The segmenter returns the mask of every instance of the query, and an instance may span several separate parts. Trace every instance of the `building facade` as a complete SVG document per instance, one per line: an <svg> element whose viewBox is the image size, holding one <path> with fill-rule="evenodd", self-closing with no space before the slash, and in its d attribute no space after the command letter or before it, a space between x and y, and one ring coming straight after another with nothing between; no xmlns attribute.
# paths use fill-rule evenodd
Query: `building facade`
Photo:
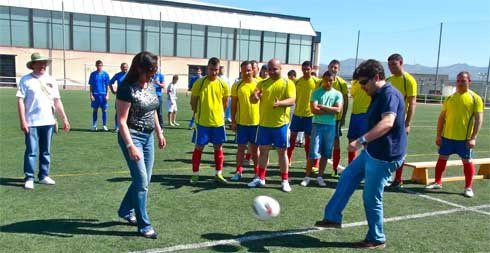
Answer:
<svg viewBox="0 0 490 253"><path fill-rule="evenodd" d="M320 33L315 32L309 18L257 12L229 7L205 4L194 1L104 0L0 0L0 57L15 62L15 66L2 67L0 77L20 76L28 71L25 66L32 52L40 52L53 58L51 69L47 70L58 80L65 80L68 88L75 86L86 86L88 75L95 67L95 61L99 59L103 61L107 72L112 75L118 72L118 66L123 62L129 63L136 53L145 50L161 56L162 72L167 75L178 74L181 78L179 88L186 87L189 70L194 66L205 66L209 57L220 58L231 81L239 76L239 63L244 60L254 60L265 62L272 58L278 58L285 64L283 68L284 75L290 69L300 70L300 64L306 60L312 61L315 66L319 64Z"/></svg>

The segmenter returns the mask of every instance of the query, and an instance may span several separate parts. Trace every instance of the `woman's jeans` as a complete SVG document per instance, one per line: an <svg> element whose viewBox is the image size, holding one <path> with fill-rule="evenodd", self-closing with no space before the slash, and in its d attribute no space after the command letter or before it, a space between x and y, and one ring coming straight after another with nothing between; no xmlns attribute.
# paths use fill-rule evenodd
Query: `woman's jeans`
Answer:
<svg viewBox="0 0 490 253"><path fill-rule="evenodd" d="M139 161L131 160L126 145L118 133L118 141L123 154L127 162L131 174L132 182L127 191L121 203L118 213L120 217L127 217L132 215L136 215L138 230L140 233L144 233L152 229L146 208L147 204L147 195L149 184L151 180L152 171L154 160L154 140L153 133L147 133L141 132L131 129L129 129L132 141L135 146L143 156Z"/></svg>
<svg viewBox="0 0 490 253"><path fill-rule="evenodd" d="M404 159L390 162L376 159L370 156L365 149L361 153L342 173L334 194L325 208L324 219L338 223L342 223L342 212L356 188L364 179L363 201L369 229L365 239L371 242L380 243L384 243L386 239L383 229L383 198L384 186L390 177L392 172L396 170L403 163Z"/></svg>
<svg viewBox="0 0 490 253"><path fill-rule="evenodd" d="M54 125L47 125L45 126L41 126L29 127L29 133L25 135L25 142L26 148L24 156L24 168L25 180L34 180L34 169L36 166L38 154L39 151L39 166L38 177L40 181L49 175L50 165L50 150L53 133L54 129Z"/></svg>

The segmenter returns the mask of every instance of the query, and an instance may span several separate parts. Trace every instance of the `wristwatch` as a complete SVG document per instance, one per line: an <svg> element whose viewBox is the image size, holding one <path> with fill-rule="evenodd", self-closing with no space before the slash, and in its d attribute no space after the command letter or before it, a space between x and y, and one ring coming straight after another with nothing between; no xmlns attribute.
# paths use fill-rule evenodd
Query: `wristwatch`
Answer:
<svg viewBox="0 0 490 253"><path fill-rule="evenodd" d="M367 142L365 137L363 136L359 137L357 140L360 144L365 145Z"/></svg>

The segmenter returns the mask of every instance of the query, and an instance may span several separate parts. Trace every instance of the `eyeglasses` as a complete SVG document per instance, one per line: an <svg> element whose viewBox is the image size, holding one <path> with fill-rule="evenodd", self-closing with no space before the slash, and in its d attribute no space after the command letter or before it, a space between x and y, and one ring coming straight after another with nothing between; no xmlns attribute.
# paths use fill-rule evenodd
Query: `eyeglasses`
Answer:
<svg viewBox="0 0 490 253"><path fill-rule="evenodd" d="M156 72L158 69L159 68L155 66L151 66L153 67L148 68L148 72Z"/></svg>
<svg viewBox="0 0 490 253"><path fill-rule="evenodd" d="M359 80L359 83L362 85L366 85L371 79L366 79L362 80Z"/></svg>

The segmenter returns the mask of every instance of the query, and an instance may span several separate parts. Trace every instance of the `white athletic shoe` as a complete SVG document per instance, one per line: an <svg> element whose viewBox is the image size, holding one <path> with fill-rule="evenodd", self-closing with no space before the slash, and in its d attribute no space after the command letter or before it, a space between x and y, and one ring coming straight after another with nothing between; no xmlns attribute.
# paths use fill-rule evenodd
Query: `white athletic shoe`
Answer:
<svg viewBox="0 0 490 253"><path fill-rule="evenodd" d="M51 185L55 185L55 181L49 177L47 176L45 177L41 180L38 182L41 184Z"/></svg>
<svg viewBox="0 0 490 253"><path fill-rule="evenodd" d="M292 190L292 188L291 188L289 183L288 180L283 180L281 184L281 190L285 192L291 192Z"/></svg>
<svg viewBox="0 0 490 253"><path fill-rule="evenodd" d="M262 180L258 177L254 178L249 184L248 182L248 187L254 188L257 187L262 187L266 185L265 180Z"/></svg>
<svg viewBox="0 0 490 253"><path fill-rule="evenodd" d="M426 186L425 189L432 189L436 190L438 189L442 189L442 185L435 182L433 183L432 183Z"/></svg>
<svg viewBox="0 0 490 253"><path fill-rule="evenodd" d="M304 178L300 184L302 186L306 187L310 182L311 178L309 177L304 177Z"/></svg>
<svg viewBox="0 0 490 253"><path fill-rule="evenodd" d="M465 188L464 191L463 195L466 197L470 198L474 197L474 193L472 189L473 188Z"/></svg>
<svg viewBox="0 0 490 253"><path fill-rule="evenodd" d="M326 186L326 184L323 178L324 177L319 177L321 176L317 177L317 179L316 179L319 186L324 187Z"/></svg>
<svg viewBox="0 0 490 253"><path fill-rule="evenodd" d="M180 124L176 122L174 122L172 123L176 126L180 126Z"/></svg>
<svg viewBox="0 0 490 253"><path fill-rule="evenodd" d="M103 127L103 131L107 131L106 132L110 130L107 128L108 127L104 125Z"/></svg>
<svg viewBox="0 0 490 253"><path fill-rule="evenodd" d="M98 130L96 126L92 126L92 131L97 131Z"/></svg>
<svg viewBox="0 0 490 253"><path fill-rule="evenodd" d="M27 180L26 182L25 180L24 188L27 189L31 190L34 189L34 180Z"/></svg>

